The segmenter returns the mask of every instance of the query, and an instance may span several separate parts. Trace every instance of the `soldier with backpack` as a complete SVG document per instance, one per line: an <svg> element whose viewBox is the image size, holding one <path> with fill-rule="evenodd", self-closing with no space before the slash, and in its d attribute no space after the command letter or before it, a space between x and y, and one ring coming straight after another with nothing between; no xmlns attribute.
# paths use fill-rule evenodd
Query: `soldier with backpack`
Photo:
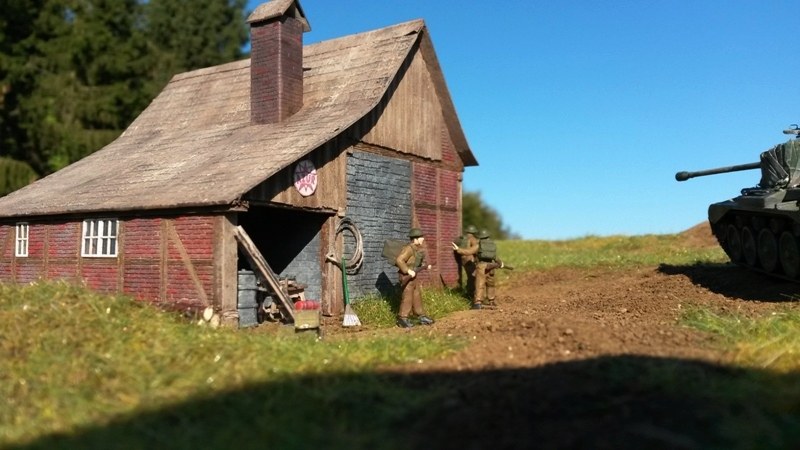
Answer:
<svg viewBox="0 0 800 450"><path fill-rule="evenodd" d="M425 256L423 245L425 237L419 228L412 228L408 235L410 241L401 251L394 262L398 268L399 280L402 291L402 295L398 313L397 325L402 328L409 328L413 326L408 317L413 312L418 318L420 325L430 325L435 322L424 313L421 294L421 289L416 276L419 269L423 267ZM428 264L427 269L432 268Z"/></svg>
<svg viewBox="0 0 800 450"><path fill-rule="evenodd" d="M479 239L477 238L478 230L474 225L470 225L465 228L465 235L460 243L452 243L453 249L460 261L459 274L459 280L461 276L461 266L467 274L466 293L469 298L473 298L475 289L475 272L477 260L477 255L479 248Z"/></svg>
<svg viewBox="0 0 800 450"><path fill-rule="evenodd" d="M495 290L495 269L504 267L502 261L497 258L497 252L496 243L490 239L490 235L487 229L482 229L478 235L479 241L478 245L476 269L475 274L475 291L472 309L481 309L485 306L494 306L496 293Z"/></svg>

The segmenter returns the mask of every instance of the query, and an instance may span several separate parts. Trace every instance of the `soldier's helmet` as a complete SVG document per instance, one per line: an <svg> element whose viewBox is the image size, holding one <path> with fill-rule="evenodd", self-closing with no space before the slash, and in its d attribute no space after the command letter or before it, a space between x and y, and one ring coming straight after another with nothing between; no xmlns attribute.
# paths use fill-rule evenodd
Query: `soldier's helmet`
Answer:
<svg viewBox="0 0 800 450"><path fill-rule="evenodd" d="M417 228L411 228L408 235L409 238L416 238L424 236L424 235L421 229Z"/></svg>
<svg viewBox="0 0 800 450"><path fill-rule="evenodd" d="M479 232L478 237L480 239L486 239L490 237L490 234L488 230L484 229L483 229Z"/></svg>
<svg viewBox="0 0 800 450"><path fill-rule="evenodd" d="M477 235L478 231L477 227L474 225L469 225L464 229L465 233L469 233L475 235Z"/></svg>

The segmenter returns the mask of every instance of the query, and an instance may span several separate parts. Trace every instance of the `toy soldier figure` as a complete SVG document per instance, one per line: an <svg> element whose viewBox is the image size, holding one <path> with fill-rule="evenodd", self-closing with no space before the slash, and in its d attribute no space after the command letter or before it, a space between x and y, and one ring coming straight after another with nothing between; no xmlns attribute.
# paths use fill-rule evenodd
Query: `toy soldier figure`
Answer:
<svg viewBox="0 0 800 450"><path fill-rule="evenodd" d="M420 324L430 325L435 322L425 314L422 303L421 290L416 276L419 269L423 267L425 253L423 248L424 236L420 228L411 228L408 235L410 242L402 250L395 261L398 268L399 278L402 294L398 315L397 326L404 328L409 328L413 326L408 318L410 313L417 315ZM430 264L426 268L431 269Z"/></svg>
<svg viewBox="0 0 800 450"><path fill-rule="evenodd" d="M476 236L478 232L477 228L473 225L468 225L465 230L466 235L464 244L461 248L456 243L452 243L453 249L459 256L461 265L464 269L467 275L466 292L468 298L474 297L475 283L475 273L477 258L477 253L479 249L479 240ZM459 269L459 277L462 276Z"/></svg>
<svg viewBox="0 0 800 450"><path fill-rule="evenodd" d="M491 306L495 306L495 268L504 268L504 264L497 258L496 245L490 238L488 230L484 229L479 232L478 236L479 240L475 276L475 291L472 309L482 309L484 305Z"/></svg>

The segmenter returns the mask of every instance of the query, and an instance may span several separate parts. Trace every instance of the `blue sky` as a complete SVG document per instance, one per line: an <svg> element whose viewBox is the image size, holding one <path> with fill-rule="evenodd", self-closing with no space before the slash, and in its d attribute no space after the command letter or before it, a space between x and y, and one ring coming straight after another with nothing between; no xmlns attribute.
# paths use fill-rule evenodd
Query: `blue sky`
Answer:
<svg viewBox="0 0 800 450"><path fill-rule="evenodd" d="M741 188L757 185L761 174L755 170L675 182L675 171L694 170L758 161L758 153L790 138L780 132L792 123L800 123L800 100L797 3L783 0L678 0L560 1L514 0L499 2L460 0L300 0L312 29L303 39L307 44L420 18L425 20L467 140L480 165L465 169L464 189L480 192L485 202L497 210L510 229L527 239L563 239L593 235L675 233L705 221L708 204L737 196ZM263 2L250 0L249 10Z"/></svg>

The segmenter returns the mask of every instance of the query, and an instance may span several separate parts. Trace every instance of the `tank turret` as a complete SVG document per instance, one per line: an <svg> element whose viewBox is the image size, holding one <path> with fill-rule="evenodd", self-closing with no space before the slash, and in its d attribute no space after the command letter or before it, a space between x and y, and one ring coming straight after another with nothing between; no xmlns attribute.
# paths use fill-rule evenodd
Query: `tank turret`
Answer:
<svg viewBox="0 0 800 450"><path fill-rule="evenodd" d="M675 179L682 182L691 178L754 169L761 169L761 178L757 186L741 189L740 195L728 200L711 204L708 209L708 217L712 230L720 245L733 262L753 270L800 282L800 128L795 124L783 134L792 134L798 138L778 145L761 153L759 162L717 168L692 172L684 171L676 173Z"/></svg>

